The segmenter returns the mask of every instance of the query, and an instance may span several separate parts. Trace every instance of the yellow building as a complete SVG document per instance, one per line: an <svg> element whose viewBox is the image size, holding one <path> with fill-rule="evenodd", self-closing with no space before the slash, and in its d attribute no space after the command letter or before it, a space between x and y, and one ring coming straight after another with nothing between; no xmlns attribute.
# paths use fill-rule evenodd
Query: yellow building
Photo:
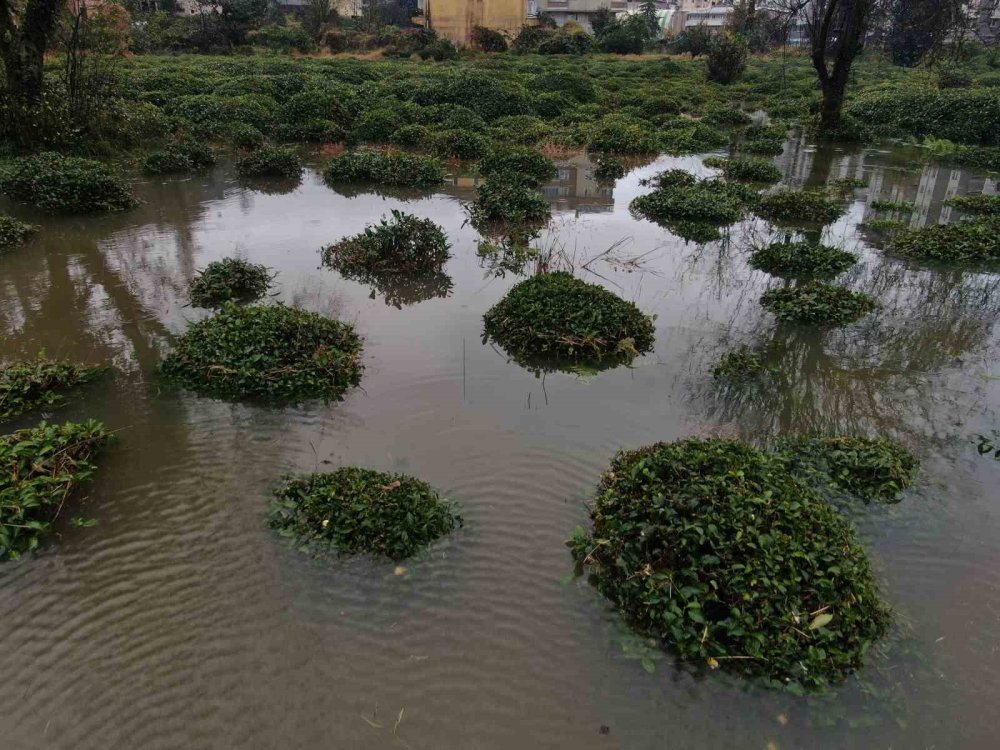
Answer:
<svg viewBox="0 0 1000 750"><path fill-rule="evenodd" d="M525 23L527 16L527 0L424 0L424 13L430 26L439 36L447 38L459 45L470 45L472 30L476 25L515 35Z"/></svg>

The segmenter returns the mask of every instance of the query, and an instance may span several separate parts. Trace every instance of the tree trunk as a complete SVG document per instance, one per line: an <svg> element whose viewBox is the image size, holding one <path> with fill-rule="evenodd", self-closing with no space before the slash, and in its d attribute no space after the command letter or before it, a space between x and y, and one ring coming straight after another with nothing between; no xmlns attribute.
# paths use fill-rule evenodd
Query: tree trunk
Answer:
<svg viewBox="0 0 1000 750"><path fill-rule="evenodd" d="M834 74L828 77L822 86L823 99L820 116L820 127L823 132L831 132L840 127L841 115L848 75L838 75L839 71L835 69Z"/></svg>
<svg viewBox="0 0 1000 750"><path fill-rule="evenodd" d="M12 100L21 105L36 105L41 99L43 88L44 58L47 42L57 27L59 16L65 0L27 0L20 24L14 18L14 9L8 0L0 0L0 54L3 58L6 77L6 88Z"/></svg>

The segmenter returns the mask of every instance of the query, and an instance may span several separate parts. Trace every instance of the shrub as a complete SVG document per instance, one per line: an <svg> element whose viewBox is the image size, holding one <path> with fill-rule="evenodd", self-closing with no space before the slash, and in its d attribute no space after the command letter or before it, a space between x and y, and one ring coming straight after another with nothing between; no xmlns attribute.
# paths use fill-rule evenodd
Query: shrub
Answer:
<svg viewBox="0 0 1000 750"><path fill-rule="evenodd" d="M732 158L709 164L708 160L705 161L706 165L722 168L723 175L726 179L749 182L764 183L773 183L779 181L782 176L781 170L768 160L755 158Z"/></svg>
<svg viewBox="0 0 1000 750"><path fill-rule="evenodd" d="M615 157L605 156L601 156L597 161L594 171L594 178L600 183L609 183L617 180L625 176L628 172L625 163Z"/></svg>
<svg viewBox="0 0 1000 750"><path fill-rule="evenodd" d="M751 267L781 278L798 279L831 279L850 269L858 260L857 256L849 252L825 245L808 242L786 242L772 244L756 251L751 255L750 262Z"/></svg>
<svg viewBox="0 0 1000 750"><path fill-rule="evenodd" d="M644 314L632 303L622 299L598 285L586 283L565 272L557 272L535 276L514 286L503 299L487 311L484 317L484 340L492 339L518 359L545 357L567 360L593 360L630 361L635 356L650 350L653 345L655 330L652 319Z"/></svg>
<svg viewBox="0 0 1000 750"><path fill-rule="evenodd" d="M944 90L894 87L868 91L856 97L844 107L844 115L859 121L879 135L945 138L960 143L1000 145L1000 91L993 89L956 89Z"/></svg>
<svg viewBox="0 0 1000 750"><path fill-rule="evenodd" d="M374 182L391 186L429 187L439 185L444 181L445 173L440 161L435 158L396 153L392 154L372 152L348 152L332 159L324 170L323 177L329 183Z"/></svg>
<svg viewBox="0 0 1000 750"><path fill-rule="evenodd" d="M742 75L746 68L748 52L747 44L740 36L727 32L723 32L715 37L710 44L706 61L708 78L713 81L723 84L729 84L739 79Z"/></svg>
<svg viewBox="0 0 1000 750"><path fill-rule="evenodd" d="M65 401L64 392L78 387L95 379L107 371L105 366L93 366L49 360L43 357L35 360L8 364L0 367L0 420L9 419L35 409L60 407Z"/></svg>
<svg viewBox="0 0 1000 750"><path fill-rule="evenodd" d="M456 130L440 131L432 134L429 140L429 146L434 153L443 157L451 157L462 160L475 160L487 153L491 145L489 139L470 130Z"/></svg>
<svg viewBox="0 0 1000 750"><path fill-rule="evenodd" d="M597 92L593 82L588 76L563 70L549 70L536 76L532 80L531 85L534 90L548 92L565 94L580 102L586 103L595 101L597 97Z"/></svg>
<svg viewBox="0 0 1000 750"><path fill-rule="evenodd" d="M750 196L738 186L715 180L687 181L671 171L654 177L654 184L662 186L652 192L634 199L629 208L636 214L660 224L678 220L724 224L730 224L739 220L745 212Z"/></svg>
<svg viewBox="0 0 1000 750"><path fill-rule="evenodd" d="M143 171L150 174L181 173L212 166L215 162L215 155L209 147L201 143L184 141L169 145L166 149L153 152L146 157L142 165Z"/></svg>
<svg viewBox="0 0 1000 750"><path fill-rule="evenodd" d="M901 232L894 237L888 248L893 253L918 260L945 262L979 262L1000 260L1000 222L990 221L967 221L956 224L928 226Z"/></svg>
<svg viewBox="0 0 1000 750"><path fill-rule="evenodd" d="M659 142L662 149L672 154L695 153L700 153L720 148L729 142L729 136L724 132L703 123L688 121L678 121L665 128L659 135Z"/></svg>
<svg viewBox="0 0 1000 750"><path fill-rule="evenodd" d="M431 59L438 62L458 59L459 55L458 49L452 41L446 38L438 38L421 49L417 53L422 60L426 60Z"/></svg>
<svg viewBox="0 0 1000 750"><path fill-rule="evenodd" d="M550 207L546 199L537 191L533 185L517 175L507 173L495 176L477 187L476 198L468 208L469 215L475 225L501 224L517 224L539 222L549 219Z"/></svg>
<svg viewBox="0 0 1000 750"><path fill-rule="evenodd" d="M912 485L919 463L913 453L900 444L885 438L874 439L851 437L794 437L782 440L779 444L783 453L789 457L792 470L801 476L812 475L818 482L832 489L867 502L898 502L903 491Z"/></svg>
<svg viewBox="0 0 1000 750"><path fill-rule="evenodd" d="M236 171L243 178L272 177L290 179L298 179L302 171L302 163L300 157L293 149L285 147L264 147L249 153L239 158L236 163Z"/></svg>
<svg viewBox="0 0 1000 750"><path fill-rule="evenodd" d="M344 140L345 134L342 128L331 120L308 120L301 122L279 124L276 129L276 136L282 140L289 141L320 143L335 143Z"/></svg>
<svg viewBox="0 0 1000 750"><path fill-rule="evenodd" d="M770 369L761 353L746 346L741 346L723 355L712 371L713 378L718 381L740 382L755 379L768 372Z"/></svg>
<svg viewBox="0 0 1000 750"><path fill-rule="evenodd" d="M166 379L191 390L221 399L262 401L278 404L297 403L314 398L339 401L348 388L359 385L362 369L360 358L362 343L352 326L308 312L282 306L244 306L228 303L214 316L194 324L175 341L173 350L159 368Z"/></svg>
<svg viewBox="0 0 1000 750"><path fill-rule="evenodd" d="M379 224L368 227L361 233L324 248L323 253L323 262L339 270L352 271L406 273L438 272L450 256L447 238L443 230L430 220L393 210L389 221L383 217Z"/></svg>
<svg viewBox="0 0 1000 750"><path fill-rule="evenodd" d="M350 86L329 84L323 88L310 88L294 94L282 105L280 112L282 123L301 123L318 120L331 121L344 125L350 121L355 98L354 91Z"/></svg>
<svg viewBox="0 0 1000 750"><path fill-rule="evenodd" d="M393 110L386 108L377 108L368 110L361 114L356 121L352 130L352 139L356 141L371 142L386 142L403 124L401 117Z"/></svg>
<svg viewBox="0 0 1000 750"><path fill-rule="evenodd" d="M915 205L910 202L895 201L879 199L871 201L871 206L875 211L888 212L898 212L911 213Z"/></svg>
<svg viewBox="0 0 1000 750"><path fill-rule="evenodd" d="M280 26L273 23L252 31L248 35L247 40L250 44L277 52L288 53L294 50L305 53L313 50L314 44L313 40L307 32L300 26Z"/></svg>
<svg viewBox="0 0 1000 750"><path fill-rule="evenodd" d="M12 217L0 214L0 250L20 245L39 230L39 226L20 221Z"/></svg>
<svg viewBox="0 0 1000 750"><path fill-rule="evenodd" d="M408 124L402 126L392 134L389 140L395 144L406 146L416 146L424 144L430 140L431 131L426 126L415 124Z"/></svg>
<svg viewBox="0 0 1000 750"><path fill-rule="evenodd" d="M587 143L588 150L596 152L627 154L649 154L658 152L661 148L656 133L652 131L647 123L621 115L614 114L606 116L591 127Z"/></svg>
<svg viewBox="0 0 1000 750"><path fill-rule="evenodd" d="M168 106L169 113L199 124L216 124L227 125L240 122L252 125L263 132L268 132L275 123L275 113L279 107L272 97L258 94L250 94L239 96L220 96L212 94L196 94L179 97Z"/></svg>
<svg viewBox="0 0 1000 750"><path fill-rule="evenodd" d="M263 133L254 126L244 123L232 123L228 129L228 138L234 147L246 149L257 149L264 145L265 139Z"/></svg>
<svg viewBox="0 0 1000 750"><path fill-rule="evenodd" d="M964 213L976 214L994 216L1000 216L1000 195L989 195L982 194L978 195L966 195L954 197L945 201L946 205L956 208Z"/></svg>
<svg viewBox="0 0 1000 750"><path fill-rule="evenodd" d="M96 468L92 460L93 456L111 440L111 434L98 422L91 421L84 423L66 423L62 425L51 425L43 422L34 428L20 430L0 437L0 532L0 559L16 559L26 552L36 549L41 541L51 533L53 523L70 495L91 479Z"/></svg>
<svg viewBox="0 0 1000 750"><path fill-rule="evenodd" d="M243 302L251 302L257 300L266 294L273 280L270 270L265 265L255 264L239 258L227 258L211 263L198 273L188 288L188 298L194 306L204 308L217 308L230 301Z"/></svg>
<svg viewBox="0 0 1000 750"><path fill-rule="evenodd" d="M135 207L138 203L127 184L100 162L50 152L14 159L0 173L0 191L12 199L35 205L46 210L70 213L84 213L100 211L121 211Z"/></svg>
<svg viewBox="0 0 1000 750"><path fill-rule="evenodd" d="M543 154L530 148L519 146L494 146L479 162L479 172L486 176L493 176L513 173L522 177L528 182L538 185L544 184L555 177L557 171L554 162Z"/></svg>
<svg viewBox="0 0 1000 750"><path fill-rule="evenodd" d="M783 322L805 325L845 325L853 322L873 311L879 306L876 300L864 293L854 292L839 286L817 281L811 281L797 286L771 289L764 293L760 300L761 304Z"/></svg>
<svg viewBox="0 0 1000 750"><path fill-rule="evenodd" d="M785 459L735 441L690 439L618 453L602 478L591 511L592 531L577 530L571 543L575 559L592 571L597 587L641 633L660 639L686 660L721 667L773 687L822 688L860 668L871 645L888 631L891 614L880 598L872 570L851 526L810 487L788 470Z"/></svg>
<svg viewBox="0 0 1000 750"><path fill-rule="evenodd" d="M471 40L473 46L481 51L491 53L499 53L507 51L508 44L504 36L498 31L481 26L475 26L472 31Z"/></svg>
<svg viewBox="0 0 1000 750"><path fill-rule="evenodd" d="M600 51L615 54L642 54L650 35L648 23L645 17L641 15L634 15L622 20L614 19L605 26L597 40L597 45Z"/></svg>
<svg viewBox="0 0 1000 750"><path fill-rule="evenodd" d="M354 467L345 467L329 473L317 473L287 480L277 491L268 518L270 526L308 552L334 551L342 555L367 554L398 560L408 558L463 524L456 506L443 498L425 482L407 475L386 473Z"/></svg>
<svg viewBox="0 0 1000 750"><path fill-rule="evenodd" d="M790 223L799 222L825 224L832 222L844 213L843 208L823 194L816 192L783 189L761 197L755 210L760 216L770 221Z"/></svg>

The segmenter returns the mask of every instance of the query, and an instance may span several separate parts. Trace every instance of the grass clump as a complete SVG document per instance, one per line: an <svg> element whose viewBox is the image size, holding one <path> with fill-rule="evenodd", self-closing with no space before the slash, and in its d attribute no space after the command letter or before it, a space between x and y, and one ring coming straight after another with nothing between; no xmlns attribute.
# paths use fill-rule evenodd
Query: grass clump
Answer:
<svg viewBox="0 0 1000 750"><path fill-rule="evenodd" d="M618 453L598 486L591 513L592 531L578 529L570 543L576 561L591 570L597 587L641 633L657 638L684 660L722 668L777 688L817 689L839 682L862 666L869 647L889 630L890 612L880 597L871 567L852 527L811 487L789 470L786 459L736 441L691 439Z"/></svg>
<svg viewBox="0 0 1000 750"><path fill-rule="evenodd" d="M228 301L247 302L255 301L266 294L273 279L270 271L266 266L238 258L227 258L211 263L199 272L189 286L188 293L189 300L194 306L204 308L218 308Z"/></svg>
<svg viewBox="0 0 1000 750"><path fill-rule="evenodd" d="M51 425L44 422L35 427L0 436L0 556L0 560L15 559L36 548L43 539L51 533L53 524L68 496L92 478L95 468L92 457L111 440L111 435L100 422L90 421L85 423L68 423L61 425Z"/></svg>
<svg viewBox="0 0 1000 750"><path fill-rule="evenodd" d="M6 215L0 215L0 250L13 247L22 244L39 230L38 226L21 221Z"/></svg>
<svg viewBox="0 0 1000 750"><path fill-rule="evenodd" d="M878 306L877 300L866 294L852 291L842 287L818 281L811 281L797 286L771 289L763 294L760 301L763 307L771 312L780 320L784 322L805 325L845 325L853 322L875 310Z"/></svg>
<svg viewBox="0 0 1000 750"><path fill-rule="evenodd" d="M65 401L64 392L89 382L106 372L106 367L56 361L41 357L35 360L7 364L0 367L0 420L13 418L31 410L61 406Z"/></svg>
<svg viewBox="0 0 1000 750"><path fill-rule="evenodd" d="M761 352L744 345L737 348L723 355L712 371L713 378L718 381L738 382L752 380L758 378L771 370Z"/></svg>
<svg viewBox="0 0 1000 750"><path fill-rule="evenodd" d="M761 197L755 210L762 217L770 221L782 223L791 223L802 222L812 224L826 224L835 220L845 212L843 208L823 194L817 192L783 189Z"/></svg>
<svg viewBox="0 0 1000 750"><path fill-rule="evenodd" d="M253 151L237 159L236 170L240 177L248 178L271 177L275 178L296 179L300 177L303 168L300 157L293 149L285 147L264 147Z"/></svg>
<svg viewBox="0 0 1000 750"><path fill-rule="evenodd" d="M979 195L966 195L954 197L945 201L946 205L956 208L964 213L994 216L1000 216L1000 195L989 195L981 194Z"/></svg>
<svg viewBox="0 0 1000 750"><path fill-rule="evenodd" d="M781 171L769 160L757 158L733 158L729 159L716 159L710 163L706 158L705 165L720 168L725 178L731 180L767 184L778 182L782 177Z"/></svg>
<svg viewBox="0 0 1000 750"><path fill-rule="evenodd" d="M96 161L49 152L14 159L0 171L0 192L15 200L31 204L43 209L68 213L84 213L127 210L136 206L138 202L125 182L105 165Z"/></svg>
<svg viewBox="0 0 1000 750"><path fill-rule="evenodd" d="M175 341L173 349L159 368L166 379L196 392L222 399L260 401L277 404L299 403L308 399L340 400L348 388L358 385L363 367L360 361L362 342L351 325L328 319L317 314L279 305L263 306L242 306L227 302L217 315L196 323Z"/></svg>
<svg viewBox="0 0 1000 750"><path fill-rule="evenodd" d="M870 502L898 503L903 491L912 485L919 463L915 455L902 445L886 438L838 437L795 437L782 440L779 447L791 460L793 470L802 475L811 474L831 489Z"/></svg>
<svg viewBox="0 0 1000 750"><path fill-rule="evenodd" d="M437 273L450 256L447 238L443 230L429 219L423 219L394 209L389 220L383 217L377 225L369 226L361 233L324 248L323 253L323 262L332 267L348 272L375 273Z"/></svg>
<svg viewBox="0 0 1000 750"><path fill-rule="evenodd" d="M416 187L429 187L439 185L444 181L445 173L441 163L437 158L397 153L359 152L348 152L332 159L327 165L323 174L325 180L331 184L344 183L370 182L393 186Z"/></svg>
<svg viewBox="0 0 1000 750"><path fill-rule="evenodd" d="M475 226L498 225L508 225L543 222L549 218L551 209L549 203L533 184L517 175L510 172L497 175L477 187L476 198L468 208L469 214Z"/></svg>
<svg viewBox="0 0 1000 750"><path fill-rule="evenodd" d="M937 262L992 262L1000 259L1000 221L966 221L955 224L928 226L900 232L890 242L888 248L893 253L918 260Z"/></svg>
<svg viewBox="0 0 1000 750"><path fill-rule="evenodd" d="M532 277L515 285L502 300L484 314L484 340L492 339L514 356L521 359L544 358L571 360L596 360L629 361L637 355L649 351L653 345L655 330L652 319L640 311L638 307L598 285L582 281L565 272L556 272Z"/></svg>
<svg viewBox="0 0 1000 750"><path fill-rule="evenodd" d="M825 245L808 242L786 242L773 244L755 251L750 258L750 266L777 277L792 279L831 279L843 273L857 263L859 257L849 252Z"/></svg>
<svg viewBox="0 0 1000 750"><path fill-rule="evenodd" d="M277 490L268 518L269 525L309 552L332 551L342 555L368 554L398 560L407 559L463 524L455 505L442 497L424 481L406 475L385 473L356 467L346 467L330 473L317 473L289 480Z"/></svg>
<svg viewBox="0 0 1000 750"><path fill-rule="evenodd" d="M533 149L521 146L503 146L494 148L479 161L479 170L481 174L488 177L502 175L515 174L534 185L542 185L556 176L556 168L554 162L548 157Z"/></svg>
<svg viewBox="0 0 1000 750"><path fill-rule="evenodd" d="M182 142L169 146L165 149L153 152L146 157L142 164L143 171L148 174L163 174L188 172L213 166L216 161L215 155L209 147L201 143L193 142Z"/></svg>

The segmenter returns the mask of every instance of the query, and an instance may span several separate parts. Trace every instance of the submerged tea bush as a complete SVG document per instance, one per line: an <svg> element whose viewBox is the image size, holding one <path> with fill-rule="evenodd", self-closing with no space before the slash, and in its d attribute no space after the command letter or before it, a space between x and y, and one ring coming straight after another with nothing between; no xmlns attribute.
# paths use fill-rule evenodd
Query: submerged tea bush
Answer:
<svg viewBox="0 0 1000 750"><path fill-rule="evenodd" d="M712 371L713 378L718 381L728 381L732 382L750 380L758 377L770 371L770 369L761 353L746 346L741 346L722 356Z"/></svg>
<svg viewBox="0 0 1000 750"><path fill-rule="evenodd" d="M20 221L12 217L0 214L0 250L20 245L39 230L39 226Z"/></svg>
<svg viewBox="0 0 1000 750"><path fill-rule="evenodd" d="M831 279L843 273L857 263L858 257L852 253L833 247L804 241L796 242L776 243L755 251L750 258L750 266L780 278L799 279Z"/></svg>
<svg viewBox="0 0 1000 750"><path fill-rule="evenodd" d="M851 291L842 287L817 281L812 281L796 286L771 289L763 294L760 301L763 307L771 312L780 320L784 322L806 325L845 325L853 322L873 311L879 306L876 300L867 294Z"/></svg>
<svg viewBox="0 0 1000 750"><path fill-rule="evenodd" d="M820 688L839 682L862 666L868 649L889 630L890 612L880 597L871 568L851 526L808 485L789 470L786 459L735 441L689 439L619 453L601 479L591 513L592 531L577 530L571 543L575 559L591 571L598 588L641 633L657 638L684 659L717 666L775 687Z"/></svg>
<svg viewBox="0 0 1000 750"><path fill-rule="evenodd" d="M35 360L12 363L0 366L0 420L11 418L35 409L57 407L65 402L64 392L96 379L108 369L104 366L94 366L39 358Z"/></svg>
<svg viewBox="0 0 1000 750"><path fill-rule="evenodd" d="M316 553L331 551L344 555L367 554L401 560L412 556L463 524L456 506L442 497L424 481L409 476L353 467L346 467L330 473L317 473L289 480L277 490L268 518L269 524L306 551Z"/></svg>
<svg viewBox="0 0 1000 750"><path fill-rule="evenodd" d="M825 224L835 220L844 213L844 209L839 205L821 193L783 189L761 197L755 211L764 218L776 222L799 222Z"/></svg>
<svg viewBox="0 0 1000 750"><path fill-rule="evenodd" d="M216 308L229 301L248 302L255 301L266 294L273 279L269 269L265 265L251 263L241 258L226 258L211 263L204 269L198 272L196 277L189 286L188 295L190 301L195 307Z"/></svg>
<svg viewBox="0 0 1000 750"><path fill-rule="evenodd" d="M554 162L548 157L533 149L521 146L502 146L494 148L479 161L479 170L482 175L488 176L515 174L520 176L527 182L537 185L545 184L556 175L556 168Z"/></svg>
<svg viewBox="0 0 1000 750"><path fill-rule="evenodd" d="M214 316L193 324L174 344L173 350L161 364L160 370L167 379L183 387L214 397L230 400L258 400L276 404L299 403L308 399L340 400L348 388L358 385L363 367L360 361L362 341L349 324L328 319L316 314L280 305L264 306L244 306L228 303Z"/></svg>
<svg viewBox="0 0 1000 750"><path fill-rule="evenodd" d="M994 216L1000 216L1000 195L989 195L981 194L979 195L968 195L958 196L945 201L946 205L956 208L964 213Z"/></svg>
<svg viewBox="0 0 1000 750"><path fill-rule="evenodd" d="M111 434L98 422L51 425L44 422L34 428L21 430L0 437L0 560L17 558L26 552L34 550L51 531L53 523L69 496L92 477L96 467L92 461L93 456L111 440Z"/></svg>
<svg viewBox="0 0 1000 750"><path fill-rule="evenodd" d="M782 177L781 171L770 160L755 158L734 158L721 160L710 164L708 159L704 160L707 166L722 168L723 176L727 179L747 182L772 183L779 181Z"/></svg>
<svg viewBox="0 0 1000 750"><path fill-rule="evenodd" d="M480 227L492 224L506 224L539 223L549 218L551 209L548 202L532 183L513 173L502 173L495 176L477 187L476 198L467 209L474 224Z"/></svg>
<svg viewBox="0 0 1000 750"><path fill-rule="evenodd" d="M331 184L343 183L370 182L393 186L430 187L439 185L444 181L445 173L441 162L436 158L397 153L361 152L350 152L334 158L327 164L323 174L325 180Z"/></svg>
<svg viewBox="0 0 1000 750"><path fill-rule="evenodd" d="M809 474L836 491L870 502L898 502L903 491L912 485L919 462L912 452L894 441L885 438L829 437L793 437L780 441L780 450L791 459L792 470L803 476Z"/></svg>
<svg viewBox="0 0 1000 750"><path fill-rule="evenodd" d="M655 331L652 319L634 305L598 285L584 282L564 271L535 276L515 285L502 300L484 314L484 339L492 339L518 359L530 359L535 357L574 360L600 360L604 358L625 361L652 349Z"/></svg>
<svg viewBox="0 0 1000 750"><path fill-rule="evenodd" d="M138 203L127 184L100 162L50 152L14 159L0 171L0 192L15 200L31 204L47 210L71 213L85 213L103 211L121 211L135 207Z"/></svg>
<svg viewBox="0 0 1000 750"><path fill-rule="evenodd" d="M919 260L939 262L980 262L1000 260L1000 221L981 221L963 221L957 224L928 226L900 232L893 238L888 247L889 251L902 256Z"/></svg>
<svg viewBox="0 0 1000 750"><path fill-rule="evenodd" d="M732 224L741 218L754 194L738 185L726 183L719 180L695 180L690 174L691 179L674 174L680 170L670 170L670 173L658 175L652 182L659 187L652 192L635 198L630 205L632 211L656 223L682 220L715 224Z"/></svg>
<svg viewBox="0 0 1000 750"><path fill-rule="evenodd" d="M142 165L143 171L149 174L162 174L186 172L211 166L215 164L215 155L209 147L197 142L181 142L169 146L165 149L151 153L145 159Z"/></svg>
<svg viewBox="0 0 1000 750"><path fill-rule="evenodd" d="M389 220L382 218L379 224L368 227L361 233L324 248L323 253L323 262L339 270L350 272L388 273L427 273L438 272L450 256L447 238L443 230L431 220L393 210Z"/></svg>
<svg viewBox="0 0 1000 750"><path fill-rule="evenodd" d="M302 170L302 163L300 157L293 149L285 147L264 147L253 151L239 158L236 163L236 171L242 177L247 178L270 177L276 178L295 179L300 177Z"/></svg>

